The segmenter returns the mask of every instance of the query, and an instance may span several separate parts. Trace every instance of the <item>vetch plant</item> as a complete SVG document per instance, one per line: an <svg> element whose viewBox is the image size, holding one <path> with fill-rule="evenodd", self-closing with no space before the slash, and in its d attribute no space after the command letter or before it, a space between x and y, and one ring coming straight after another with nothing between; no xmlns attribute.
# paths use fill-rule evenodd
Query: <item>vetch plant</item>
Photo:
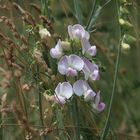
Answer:
<svg viewBox="0 0 140 140"><path fill-rule="evenodd" d="M57 59L56 63L57 67L57 72L59 77L64 77L60 84L60 82L59 82L55 89L53 97L55 102L61 105L67 105L68 99L71 104L73 122L75 126L79 125L79 121L78 114L79 116L78 102L79 98L89 105L92 111L98 113L102 112L105 108L105 104L104 103L100 101L100 95L99 91L97 94L93 89L93 88L94 87L89 85L94 85L95 81L100 79L99 70L99 66L93 61L93 57L95 56L97 51L95 45L91 46L89 42L89 38L90 36L88 32L84 29L84 27L79 24L75 24L77 25L69 25L68 28L68 32L70 39L62 44L62 41L59 39L55 47L50 49L50 54L52 58L53 59ZM78 128L75 128L76 134L74 135L74 139L80 139L81 134ZM66 46L69 49L65 49L65 44Z"/></svg>
<svg viewBox="0 0 140 140"><path fill-rule="evenodd" d="M99 67L96 63L91 61L90 59L96 55L96 46L91 46L89 42L89 38L90 36L88 32L84 29L84 27L79 24L75 24L77 25L69 25L68 28L68 33L70 38L69 42L66 43L72 45L69 45L69 51L65 52L63 48L62 47L62 41L59 39L55 47L50 49L50 54L52 58L54 58L58 59L57 64L57 68L60 75L65 76L68 78L61 82L63 82L64 83L59 83L56 88L55 91L55 96L57 103L65 104L68 101L65 99L70 99L74 95L81 97L83 96L83 97L85 101L90 103L94 110L97 110L97 112L101 112L105 109L105 104L102 102L100 102L100 98L99 91L96 95L96 92L89 86L88 82L90 82L90 84L94 84L93 81L99 80ZM78 48L76 40L78 40L82 43L80 45L81 49ZM88 58L87 59L86 54L88 54ZM72 50L74 49L75 51Z"/></svg>
<svg viewBox="0 0 140 140"><path fill-rule="evenodd" d="M138 92L139 84L138 75L133 77L132 73L138 73L140 70L134 63L138 63L139 49L139 30L138 9L136 1L130 2L126 0L114 1L109 0L105 1L82 1L78 0L68 1L59 1L41 0L40 2L32 1L32 3L26 1L24 4L25 10L22 1L9 1L5 0L0 5L1 14L0 21L1 26L0 35L1 40L0 45L0 65L0 96L1 100L0 111L1 113L0 118L1 122L0 137L5 140L9 139L16 140L14 139L64 140L83 140L96 139L104 140L116 138L122 137L120 130L122 123L126 127L122 130L128 138L131 133L138 136L138 128L136 116L136 102L129 101L129 97L137 98L138 94L132 95ZM119 65L120 53L126 59L121 59L121 65ZM127 115L131 119L133 123L126 120ZM113 116L119 116L116 122ZM136 69L128 69L130 65ZM72 23L77 20L79 22L73 25ZM103 102L106 98L107 105ZM114 124L112 129L109 125ZM57 9L58 3L60 7ZM120 96L115 96L116 93ZM122 116L122 111L125 112ZM127 57L131 54L131 57ZM120 107L122 110L120 113ZM116 68L115 64L116 59Z"/></svg>

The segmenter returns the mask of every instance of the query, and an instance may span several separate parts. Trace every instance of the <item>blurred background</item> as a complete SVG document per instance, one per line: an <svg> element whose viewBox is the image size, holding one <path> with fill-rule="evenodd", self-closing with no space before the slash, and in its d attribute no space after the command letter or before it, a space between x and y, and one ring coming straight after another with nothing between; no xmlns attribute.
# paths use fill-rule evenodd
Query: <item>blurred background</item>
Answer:
<svg viewBox="0 0 140 140"><path fill-rule="evenodd" d="M103 0L105 1L91 0L42 0L38 1L34 0L0 0L0 111L0 140L23 140L28 139L45 140L66 140L72 139L73 126L69 117L69 109L66 107L61 108L46 101L46 97L43 97L44 93L48 94L52 94L53 85L58 81L55 79L55 70L50 68L48 61L48 49L55 46L56 41L60 38L63 40L68 37L67 30L67 25L79 23L88 29L91 35L90 42L97 46L97 53L96 60L100 67L101 71L101 76L99 81L95 83L95 88L101 91L101 96L106 105L105 111L100 114L91 113L86 104L79 104L79 109L81 113L81 122L80 129L83 134L80 140L94 140L99 139L102 130L104 126L108 111L108 108L112 90L118 48L121 40L121 48L120 63L119 67L115 94L112 107L109 132L107 136L107 140L140 140L140 113L139 109L140 101L140 29L140 0ZM52 38L48 38L47 41L42 41L39 36L38 31L41 26L47 28L52 35ZM93 11L92 19L90 20L90 16L92 9ZM42 113L39 112L41 108Z"/></svg>

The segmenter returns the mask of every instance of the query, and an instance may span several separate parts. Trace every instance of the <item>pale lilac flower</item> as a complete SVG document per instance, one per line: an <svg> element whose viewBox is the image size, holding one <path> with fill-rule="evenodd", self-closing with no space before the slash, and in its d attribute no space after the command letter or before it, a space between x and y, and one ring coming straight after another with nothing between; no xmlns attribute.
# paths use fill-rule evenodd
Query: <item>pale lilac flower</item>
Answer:
<svg viewBox="0 0 140 140"><path fill-rule="evenodd" d="M85 76L85 80L86 80L90 79L94 81L99 79L99 70L98 65L95 64L90 62L88 59L84 58L83 57L84 64L83 71Z"/></svg>
<svg viewBox="0 0 140 140"><path fill-rule="evenodd" d="M75 76L77 75L77 71L81 71L82 70L84 66L84 62L83 61L79 56L75 55L72 55L68 56L63 56L58 63L58 71L63 75L71 76Z"/></svg>
<svg viewBox="0 0 140 140"><path fill-rule="evenodd" d="M89 39L90 35L89 34L84 28L84 27L79 24L74 24L76 25L71 26L73 25L69 25L68 28L68 33L71 39L80 39L84 38Z"/></svg>
<svg viewBox="0 0 140 140"><path fill-rule="evenodd" d="M86 38L82 38L81 40L82 48L82 52L83 54L87 54L91 56L95 56L96 54L96 46L95 45L91 46L89 42Z"/></svg>
<svg viewBox="0 0 140 140"><path fill-rule="evenodd" d="M65 100L68 99L73 95L73 90L71 84L68 82L62 82L64 83L59 83L56 88L55 91L55 95L56 101L61 103L62 104L63 104L67 101Z"/></svg>
<svg viewBox="0 0 140 140"><path fill-rule="evenodd" d="M61 40L59 39L55 47L56 48L51 48L50 53L51 57L54 58L58 59L61 58L62 54L63 56L63 50L61 44Z"/></svg>
<svg viewBox="0 0 140 140"><path fill-rule="evenodd" d="M87 83L88 82L86 82L82 80L79 80L75 82L73 86L73 90L74 92L77 96L81 96L84 95L84 99L85 101L89 101L93 100L96 94L90 87Z"/></svg>
<svg viewBox="0 0 140 140"><path fill-rule="evenodd" d="M99 91L95 97L95 103L93 105L93 109L99 112L102 112L104 110L105 106L106 105L102 102L100 102L100 93Z"/></svg>

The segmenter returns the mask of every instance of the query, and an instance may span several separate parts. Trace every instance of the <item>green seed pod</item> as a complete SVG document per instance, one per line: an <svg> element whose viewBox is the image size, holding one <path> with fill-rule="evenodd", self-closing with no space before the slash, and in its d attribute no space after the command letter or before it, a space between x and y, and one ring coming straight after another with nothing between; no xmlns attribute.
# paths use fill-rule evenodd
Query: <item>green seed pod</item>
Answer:
<svg viewBox="0 0 140 140"><path fill-rule="evenodd" d="M127 8L123 7L120 7L120 13L123 14L129 14L129 10L128 12Z"/></svg>
<svg viewBox="0 0 140 140"><path fill-rule="evenodd" d="M136 38L131 35L127 34L125 34L124 37L124 41L129 44L134 44L136 42Z"/></svg>
<svg viewBox="0 0 140 140"><path fill-rule="evenodd" d="M133 27L133 25L129 22L128 21L121 18L120 20L119 18L119 22L121 26L125 29L129 29Z"/></svg>

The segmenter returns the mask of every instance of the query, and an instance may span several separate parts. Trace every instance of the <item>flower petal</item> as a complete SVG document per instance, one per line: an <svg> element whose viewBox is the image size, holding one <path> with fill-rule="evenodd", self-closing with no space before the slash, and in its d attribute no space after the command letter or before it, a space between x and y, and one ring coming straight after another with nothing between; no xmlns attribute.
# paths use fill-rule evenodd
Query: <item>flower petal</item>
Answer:
<svg viewBox="0 0 140 140"><path fill-rule="evenodd" d="M87 50L87 54L89 54L91 56L95 56L97 51L96 48L96 46L92 46Z"/></svg>
<svg viewBox="0 0 140 140"><path fill-rule="evenodd" d="M82 49L82 53L85 54L85 53L91 46L89 42L86 38L82 38L81 41Z"/></svg>
<svg viewBox="0 0 140 140"><path fill-rule="evenodd" d="M89 80L88 79L90 75L90 71L88 67L86 67L88 66L84 64L84 66L82 70L84 72L84 76L85 80Z"/></svg>
<svg viewBox="0 0 140 140"><path fill-rule="evenodd" d="M95 99L95 104L97 107L100 102L100 91L99 91L96 96Z"/></svg>
<svg viewBox="0 0 140 140"><path fill-rule="evenodd" d="M85 33L85 31L84 27L79 24L76 24L72 26L72 33L74 38L76 39L80 39L84 37Z"/></svg>
<svg viewBox="0 0 140 140"><path fill-rule="evenodd" d="M50 51L50 54L52 58L54 58L59 59L63 54L55 49L56 48L52 48Z"/></svg>
<svg viewBox="0 0 140 140"><path fill-rule="evenodd" d="M61 86L62 86L62 91L61 96L62 96L68 99L73 95L73 90L71 84L68 82L63 82Z"/></svg>
<svg viewBox="0 0 140 140"><path fill-rule="evenodd" d="M88 32L86 31L85 30L85 34L84 39L85 37L88 41L90 37L90 36Z"/></svg>
<svg viewBox="0 0 140 140"><path fill-rule="evenodd" d="M55 89L55 93L57 96L60 95L61 89L61 83L59 81L59 83Z"/></svg>
<svg viewBox="0 0 140 140"><path fill-rule="evenodd" d="M59 59L63 54L63 52L61 44L61 40L58 40L58 42L55 47L56 48L52 48L50 51L50 54L52 58L56 58Z"/></svg>
<svg viewBox="0 0 140 140"><path fill-rule="evenodd" d="M83 61L79 56L75 55L71 55L69 56L70 58L70 63L71 67L79 71L83 69L84 65L84 62Z"/></svg>
<svg viewBox="0 0 140 140"><path fill-rule="evenodd" d="M77 76L77 71L74 69L70 67L69 67L67 72L67 76L73 76L71 77Z"/></svg>
<svg viewBox="0 0 140 140"><path fill-rule="evenodd" d="M62 49L61 43L61 40L59 39L55 47L55 49L59 51L60 52L64 51Z"/></svg>
<svg viewBox="0 0 140 140"><path fill-rule="evenodd" d="M94 70L92 74L90 76L91 79L95 81L95 80L99 80L99 70Z"/></svg>
<svg viewBox="0 0 140 140"><path fill-rule="evenodd" d="M105 105L102 101L101 104L100 102L96 108L98 112L102 112L105 108Z"/></svg>
<svg viewBox="0 0 140 140"><path fill-rule="evenodd" d="M69 25L68 28L68 33L71 39L73 39L72 29L72 25Z"/></svg>
<svg viewBox="0 0 140 140"><path fill-rule="evenodd" d="M90 62L88 59L84 58L83 57L84 65L84 66L82 70L83 70L85 77L86 80L88 80L88 78L91 78L91 80L98 80L99 78L99 69L97 65Z"/></svg>
<svg viewBox="0 0 140 140"><path fill-rule="evenodd" d="M58 63L58 71L63 75L67 74L68 66L69 68L69 57L67 56L63 56Z"/></svg>
<svg viewBox="0 0 140 140"><path fill-rule="evenodd" d="M95 92L90 89L88 90L87 91L84 95L85 102L86 101L92 101L94 98L96 94Z"/></svg>
<svg viewBox="0 0 140 140"><path fill-rule="evenodd" d="M84 94L89 87L87 83L86 82L82 80L79 80L75 82L73 86L74 93L78 96L80 96L84 95Z"/></svg>
<svg viewBox="0 0 140 140"><path fill-rule="evenodd" d="M89 69L91 71L98 70L99 68L97 67L99 66L89 61L88 59L84 58L83 59L83 60L85 64Z"/></svg>

